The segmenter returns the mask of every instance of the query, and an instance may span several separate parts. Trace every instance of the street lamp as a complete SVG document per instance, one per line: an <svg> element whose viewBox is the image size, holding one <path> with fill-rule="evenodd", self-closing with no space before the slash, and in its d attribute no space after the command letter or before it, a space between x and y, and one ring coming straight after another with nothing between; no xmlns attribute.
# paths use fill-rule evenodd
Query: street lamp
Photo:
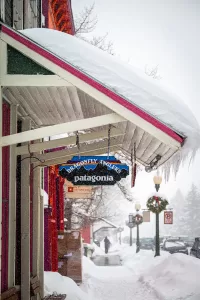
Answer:
<svg viewBox="0 0 200 300"><path fill-rule="evenodd" d="M124 230L124 228L123 227L119 227L118 230L120 236L119 237L119 242L121 246L121 234Z"/></svg>
<svg viewBox="0 0 200 300"><path fill-rule="evenodd" d="M126 221L126 225L130 228L130 246L132 246L132 229L135 227L134 218L133 214L129 214L128 221Z"/></svg>
<svg viewBox="0 0 200 300"><path fill-rule="evenodd" d="M162 177L160 176L154 176L153 179L155 186L156 191L158 192L158 191L160 187L161 182L162 184Z"/></svg>
<svg viewBox="0 0 200 300"><path fill-rule="evenodd" d="M140 250L140 246L139 231L139 226L142 222L143 221L142 219L142 215L141 217L138 213L141 208L141 207L140 203L135 203L135 209L137 213L135 217L135 223L137 227L137 237L136 248L136 252L137 254Z"/></svg>
<svg viewBox="0 0 200 300"><path fill-rule="evenodd" d="M159 229L159 213L157 210L156 215L156 232L155 249L155 256L160 256L160 246ZM156 191L158 192L158 191L160 187L161 182L162 184L162 177L160 176L154 176L153 180L154 182ZM156 202L156 204L155 204L158 208L159 202Z"/></svg>

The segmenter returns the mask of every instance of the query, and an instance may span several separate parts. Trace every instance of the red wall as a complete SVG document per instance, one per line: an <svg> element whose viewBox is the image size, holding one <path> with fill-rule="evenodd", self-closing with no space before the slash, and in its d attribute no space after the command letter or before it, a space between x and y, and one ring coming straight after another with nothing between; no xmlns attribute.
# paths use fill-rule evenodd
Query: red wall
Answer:
<svg viewBox="0 0 200 300"><path fill-rule="evenodd" d="M6 290L8 287L8 241L9 219L9 166L10 154L9 147L3 147L2 154L2 175L3 173L2 180L2 262L1 260L2 266L2 273L1 280L2 292ZM3 106L3 123L2 132L3 136L8 135L10 132L10 108L8 104L4 103Z"/></svg>
<svg viewBox="0 0 200 300"><path fill-rule="evenodd" d="M87 226L83 228L82 227L81 234L82 232L82 237L84 240L84 242L90 244L91 231L91 227L89 225Z"/></svg>

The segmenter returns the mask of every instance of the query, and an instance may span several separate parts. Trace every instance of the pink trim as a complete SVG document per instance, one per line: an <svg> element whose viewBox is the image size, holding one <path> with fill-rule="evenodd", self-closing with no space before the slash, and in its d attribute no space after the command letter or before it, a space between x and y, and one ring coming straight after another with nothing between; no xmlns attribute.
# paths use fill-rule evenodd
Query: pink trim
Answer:
<svg viewBox="0 0 200 300"><path fill-rule="evenodd" d="M171 129L153 117L149 115L136 106L107 88L103 86L99 83L85 74L81 72L62 60L46 50L32 41L24 37L18 33L2 25L2 31L11 37L27 47L55 64L65 70L83 81L93 87L107 96L113 100L134 113L151 124L165 133L171 137L175 140L182 144L184 139L177 134Z"/></svg>

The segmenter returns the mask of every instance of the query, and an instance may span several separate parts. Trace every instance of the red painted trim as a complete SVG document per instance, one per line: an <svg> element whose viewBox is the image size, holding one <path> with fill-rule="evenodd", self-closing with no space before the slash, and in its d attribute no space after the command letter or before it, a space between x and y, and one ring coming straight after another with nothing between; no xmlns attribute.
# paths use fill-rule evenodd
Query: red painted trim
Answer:
<svg viewBox="0 0 200 300"><path fill-rule="evenodd" d="M87 75L76 69L72 66L53 54L49 52L31 40L21 35L15 31L8 28L2 25L2 32L3 32L17 41L24 45L38 54L44 57L55 64L83 81L109 97L113 100L134 113L143 119L162 131L168 135L172 138L180 143L183 143L184 139L164 124L159 121L136 106L107 88Z"/></svg>

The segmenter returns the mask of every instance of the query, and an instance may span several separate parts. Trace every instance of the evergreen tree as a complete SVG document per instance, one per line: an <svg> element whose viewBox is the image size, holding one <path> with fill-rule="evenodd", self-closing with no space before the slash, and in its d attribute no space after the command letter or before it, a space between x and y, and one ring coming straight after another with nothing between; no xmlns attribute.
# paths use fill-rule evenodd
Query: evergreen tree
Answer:
<svg viewBox="0 0 200 300"><path fill-rule="evenodd" d="M181 220L180 224L181 230L184 234L185 235L192 236L190 237L200 236L200 194L197 188L193 183L186 197L186 206L185 204L183 215L181 216Z"/></svg>
<svg viewBox="0 0 200 300"><path fill-rule="evenodd" d="M164 225L163 230L161 231L163 231L165 235L177 236L185 234L182 231L181 226L180 226L182 218L184 214L184 210L185 204L186 203L185 198L180 189L178 189L173 197L171 198L170 203L170 208L173 208L173 224L171 225Z"/></svg>

